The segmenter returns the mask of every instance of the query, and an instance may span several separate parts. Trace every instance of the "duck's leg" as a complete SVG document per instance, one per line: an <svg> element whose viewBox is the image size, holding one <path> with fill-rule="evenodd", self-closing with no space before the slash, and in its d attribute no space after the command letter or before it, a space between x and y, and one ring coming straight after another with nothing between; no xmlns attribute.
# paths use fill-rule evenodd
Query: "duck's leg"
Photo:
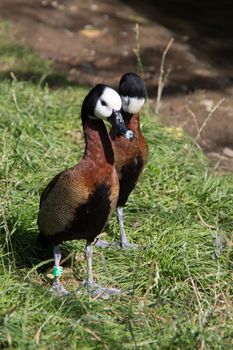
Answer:
<svg viewBox="0 0 233 350"><path fill-rule="evenodd" d="M95 283L93 278L92 263L93 248L91 243L89 242L87 242L86 246L86 250L87 268L87 285L88 289L90 289L94 287Z"/></svg>
<svg viewBox="0 0 233 350"><path fill-rule="evenodd" d="M59 245L58 245L54 247L54 256L55 264L53 269L53 273L54 277L53 284L51 290L52 293L59 296L64 296L70 294L70 292L66 290L60 281L60 276L61 278L63 268L60 265L61 258L61 254Z"/></svg>
<svg viewBox="0 0 233 350"><path fill-rule="evenodd" d="M99 297L105 299L109 299L112 295L116 295L121 293L122 292L118 289L114 288L105 288L97 285L94 281L92 267L92 260L93 248L92 243L88 242L87 241L86 248L87 270L87 289L90 294L94 297Z"/></svg>
<svg viewBox="0 0 233 350"><path fill-rule="evenodd" d="M134 244L128 242L124 229L123 209L123 207L117 207L117 213L118 221L120 229L120 244L123 249L134 249L138 248L138 245Z"/></svg>
<svg viewBox="0 0 233 350"><path fill-rule="evenodd" d="M95 244L97 247L103 248L107 248L112 247L118 249L119 249L120 246L123 249L137 249L138 247L138 245L137 244L129 243L126 236L124 229L123 211L123 207L117 207L117 213L118 221L120 229L120 242L109 243L103 240L99 239L97 241Z"/></svg>

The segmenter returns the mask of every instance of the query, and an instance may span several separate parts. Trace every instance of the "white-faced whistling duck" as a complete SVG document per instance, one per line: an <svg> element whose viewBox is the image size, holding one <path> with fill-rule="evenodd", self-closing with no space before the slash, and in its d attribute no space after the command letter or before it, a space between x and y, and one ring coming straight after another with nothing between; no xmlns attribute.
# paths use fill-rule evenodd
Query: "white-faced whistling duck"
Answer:
<svg viewBox="0 0 233 350"><path fill-rule="evenodd" d="M117 129L113 126L110 131L110 137L114 153L115 165L118 174L120 185L119 197L117 204L117 213L120 230L120 244L122 248L136 248L137 244L132 244L128 242L124 229L123 220L123 208L127 201L130 194L133 190L137 182L146 162L148 154L148 147L140 128L140 119L139 112L145 101L147 93L144 81L136 73L126 73L121 77L119 85L119 91L122 101L122 114L125 122L129 129L133 131L135 135L135 138L132 143L121 136ZM97 245L101 247L106 247L110 245L103 241L97 241Z"/></svg>
<svg viewBox="0 0 233 350"><path fill-rule="evenodd" d="M71 168L64 170L53 178L46 187L41 195L38 219L39 232L38 240L44 248L48 243L54 247L54 254L55 264L53 272L54 278L52 290L56 295L65 295L69 293L61 284L60 279L62 268L60 265L61 255L59 246L63 241L85 239L86 243L87 275L87 279L85 285L90 293L94 296L100 295L104 298L108 298L112 294L117 294L120 290L113 288L103 288L98 286L94 281L92 271L92 244L96 237L101 233L117 203L119 191L119 183L117 174L114 164L114 156L109 136L103 121L105 119L111 122L122 135L129 140L134 140L134 134L126 127L121 114L121 108L122 104L121 99L117 92L106 85L98 84L90 91L84 100L82 106L81 115L86 146L83 158L78 164Z"/></svg>

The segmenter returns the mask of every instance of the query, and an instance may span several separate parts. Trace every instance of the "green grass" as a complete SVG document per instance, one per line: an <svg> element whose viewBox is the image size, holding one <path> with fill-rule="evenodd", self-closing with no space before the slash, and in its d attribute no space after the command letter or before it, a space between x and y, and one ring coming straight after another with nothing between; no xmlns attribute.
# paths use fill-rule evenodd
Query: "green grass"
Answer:
<svg viewBox="0 0 233 350"><path fill-rule="evenodd" d="M150 152L148 164L138 186L130 198L125 213L125 228L131 241L139 243L141 248L136 251L118 251L94 249L94 273L96 280L105 285L117 287L130 292L109 301L93 300L81 292L64 299L51 296L48 290L51 284L50 273L53 264L51 251L43 252L36 247L37 226L36 221L40 193L51 177L63 169L76 163L82 157L84 144L80 133L80 107L87 90L79 87L62 87L52 91L39 83L5 80L0 83L0 159L1 181L0 288L0 348L19 349L124 349L229 349L233 347L232 334L233 321L232 290L232 264L233 176L214 177L208 169L205 157L189 138L176 129L160 128L152 114L145 112L142 117L143 129L149 144ZM83 252L84 242L70 242L62 245L63 256L67 257L63 282L70 290L75 290L80 280L85 277L86 267ZM225 233L228 244L218 259L213 259L214 249L213 240L218 233ZM120 235L115 214L106 229L109 240L113 240ZM77 129L78 143L70 133Z"/></svg>
<svg viewBox="0 0 233 350"><path fill-rule="evenodd" d="M3 327L0 333L0 340L4 347L12 343L12 348L48 348L120 349L143 348L154 349L199 348L204 341L207 348L229 348L231 342L232 312L231 303L232 283L230 246L217 261L212 258L214 251L212 242L214 234L223 231L231 242L233 181L231 177L214 177L207 169L205 158L196 147L188 158L191 142L184 136L177 136L174 130L160 128L151 116L143 115L143 128L150 147L149 163L137 188L131 197L125 212L126 229L131 241L140 242L142 248L136 252L104 251L95 248L94 269L96 279L105 285L114 285L125 290L132 290L132 294L123 296L107 302L89 300L87 296L79 294L65 300L51 297L48 292L51 281L47 278L47 268L53 264L46 262L53 256L48 251L46 258L37 250L35 242L37 233L36 219L40 192L51 177L64 168L74 164L81 157L83 150L83 140L77 145L68 131L80 128L80 106L86 91L79 88L61 89L53 91L29 83L4 81L0 85L2 197L1 274L1 320ZM75 281L85 277L86 266L83 257L83 243L72 242L63 246L65 255L78 250L79 260L68 260L66 267L73 266L70 274L66 275L64 283L71 288L75 288ZM117 219L113 216L107 229L111 240L118 235ZM204 221L217 228L211 230L204 226L199 217L198 211ZM37 265L44 261L45 268Z"/></svg>

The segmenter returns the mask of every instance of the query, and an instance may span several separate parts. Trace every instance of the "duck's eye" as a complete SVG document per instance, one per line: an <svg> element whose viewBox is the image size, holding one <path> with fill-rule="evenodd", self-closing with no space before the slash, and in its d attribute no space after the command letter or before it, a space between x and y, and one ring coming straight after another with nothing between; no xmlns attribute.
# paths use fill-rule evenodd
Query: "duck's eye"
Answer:
<svg viewBox="0 0 233 350"><path fill-rule="evenodd" d="M101 99L101 103L103 106L107 106L106 102L102 100Z"/></svg>

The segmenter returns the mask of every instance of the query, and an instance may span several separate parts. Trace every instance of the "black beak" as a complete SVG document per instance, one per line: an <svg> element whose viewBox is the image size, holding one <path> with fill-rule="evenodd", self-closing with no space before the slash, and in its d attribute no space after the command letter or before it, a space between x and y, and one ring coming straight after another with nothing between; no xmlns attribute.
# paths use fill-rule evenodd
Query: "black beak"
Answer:
<svg viewBox="0 0 233 350"><path fill-rule="evenodd" d="M118 111L113 111L113 112L109 119L108 119L112 125L113 126L120 132L122 136L126 137L128 140L133 141L135 138L135 136L133 132L126 127L124 120L121 113Z"/></svg>

